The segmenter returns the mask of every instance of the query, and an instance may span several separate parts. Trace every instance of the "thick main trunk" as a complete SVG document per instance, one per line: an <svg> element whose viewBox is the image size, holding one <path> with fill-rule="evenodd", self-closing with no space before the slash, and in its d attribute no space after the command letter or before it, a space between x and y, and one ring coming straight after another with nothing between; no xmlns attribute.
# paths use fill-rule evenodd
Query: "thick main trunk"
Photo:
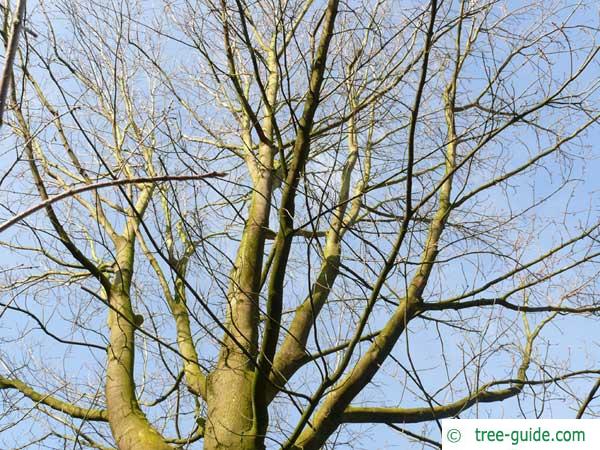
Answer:
<svg viewBox="0 0 600 450"><path fill-rule="evenodd" d="M262 439L257 439L254 429L252 393L252 381L254 374L254 370L224 366L216 369L209 377L207 395L208 413L204 441L204 450L258 450L263 448Z"/></svg>
<svg viewBox="0 0 600 450"><path fill-rule="evenodd" d="M108 418L112 433L119 450L174 450L165 441L158 431L152 426L138 404L134 377L135 337L135 319L129 294L131 283L134 254L134 245L132 239L121 238L117 243L117 261L119 269L111 288L108 293L108 301L110 305L108 324L110 332L110 345L108 351L105 388Z"/></svg>
<svg viewBox="0 0 600 450"><path fill-rule="evenodd" d="M109 300L114 309L109 312L109 323L111 340L108 355L106 385L106 398L109 424L119 450L173 450L148 421L141 410L137 401L133 376L134 370L134 333L133 316L129 299L125 294L120 292L110 296Z"/></svg>
<svg viewBox="0 0 600 450"><path fill-rule="evenodd" d="M231 281L227 299L228 303L226 326L227 332L224 337L218 363L208 378L207 395L208 416L205 433L204 446L205 450L222 449L251 450L264 448L264 438L257 437L256 416L254 397L254 383L256 360L258 349L259 311L259 291L265 235L268 224L270 206L271 174L269 169L257 177L248 217L236 259L235 266L231 272Z"/></svg>

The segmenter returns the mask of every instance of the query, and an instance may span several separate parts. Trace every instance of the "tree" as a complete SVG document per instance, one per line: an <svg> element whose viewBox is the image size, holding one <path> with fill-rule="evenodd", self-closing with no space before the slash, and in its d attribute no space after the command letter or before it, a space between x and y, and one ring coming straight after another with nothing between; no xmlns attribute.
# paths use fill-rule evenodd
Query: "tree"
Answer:
<svg viewBox="0 0 600 450"><path fill-rule="evenodd" d="M597 323L599 307L597 275L599 225L593 187L587 180L595 162L591 143L598 124L598 25L594 5L536 2L515 4L496 1L352 2L299 0L282 2L206 1L169 2L66 0L28 4L25 25L33 34L22 34L10 79L3 132L2 180L2 338L1 369L3 449L36 443L51 448L175 449L361 448L372 426L392 428L397 441L435 447L441 418L514 415L593 416L600 372L596 348L568 356L569 335ZM3 38L8 46L11 6L6 5Z"/></svg>

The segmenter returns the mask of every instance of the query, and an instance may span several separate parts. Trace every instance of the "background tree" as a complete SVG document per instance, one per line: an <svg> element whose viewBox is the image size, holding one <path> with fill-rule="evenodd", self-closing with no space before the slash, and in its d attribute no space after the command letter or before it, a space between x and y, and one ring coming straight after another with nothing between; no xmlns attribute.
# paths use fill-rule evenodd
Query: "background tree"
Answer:
<svg viewBox="0 0 600 450"><path fill-rule="evenodd" d="M472 1L397 2L385 0L343 3L336 0L179 2L65 0L57 2L28 2L25 26L10 79L2 143L2 339L0 383L3 405L0 423L2 447L150 449L373 448L368 433L391 429L385 449L409 439L417 447L439 447L439 419L450 417L585 417L597 415L598 350L590 331L599 324L597 185L589 174L598 166L591 144L598 131L598 18L593 3ZM3 38L9 47L12 4L6 3Z"/></svg>

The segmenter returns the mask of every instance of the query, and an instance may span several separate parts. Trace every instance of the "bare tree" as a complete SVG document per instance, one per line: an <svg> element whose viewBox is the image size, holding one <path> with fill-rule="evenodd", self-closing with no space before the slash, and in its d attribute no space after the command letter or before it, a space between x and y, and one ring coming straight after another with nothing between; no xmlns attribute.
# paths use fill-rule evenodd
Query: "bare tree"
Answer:
<svg viewBox="0 0 600 450"><path fill-rule="evenodd" d="M373 448L369 435L389 430L388 439L421 447L439 447L439 419L451 417L597 417L598 350L590 333L576 334L598 326L599 220L592 176L598 158L591 145L599 130L598 19L594 3L471 1L400 2L385 0L343 3L337 0L177 2L62 0L28 4L26 27L9 74L2 155L0 243L2 247L0 385L2 392L1 447L131 449L265 449ZM5 5L4 39L10 50L11 5Z"/></svg>

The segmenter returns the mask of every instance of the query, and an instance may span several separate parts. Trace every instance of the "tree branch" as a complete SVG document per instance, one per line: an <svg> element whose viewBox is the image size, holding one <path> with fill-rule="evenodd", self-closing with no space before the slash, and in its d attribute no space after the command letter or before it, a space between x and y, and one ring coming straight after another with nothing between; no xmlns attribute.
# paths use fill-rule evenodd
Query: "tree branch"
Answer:
<svg viewBox="0 0 600 450"><path fill-rule="evenodd" d="M73 418L86 420L108 422L108 416L105 410L93 408L82 408L68 402L60 400L48 394L39 393L29 386L21 381L16 379L10 379L0 376L0 389L13 389L17 390L30 399L37 403L43 404L53 409L66 414Z"/></svg>

